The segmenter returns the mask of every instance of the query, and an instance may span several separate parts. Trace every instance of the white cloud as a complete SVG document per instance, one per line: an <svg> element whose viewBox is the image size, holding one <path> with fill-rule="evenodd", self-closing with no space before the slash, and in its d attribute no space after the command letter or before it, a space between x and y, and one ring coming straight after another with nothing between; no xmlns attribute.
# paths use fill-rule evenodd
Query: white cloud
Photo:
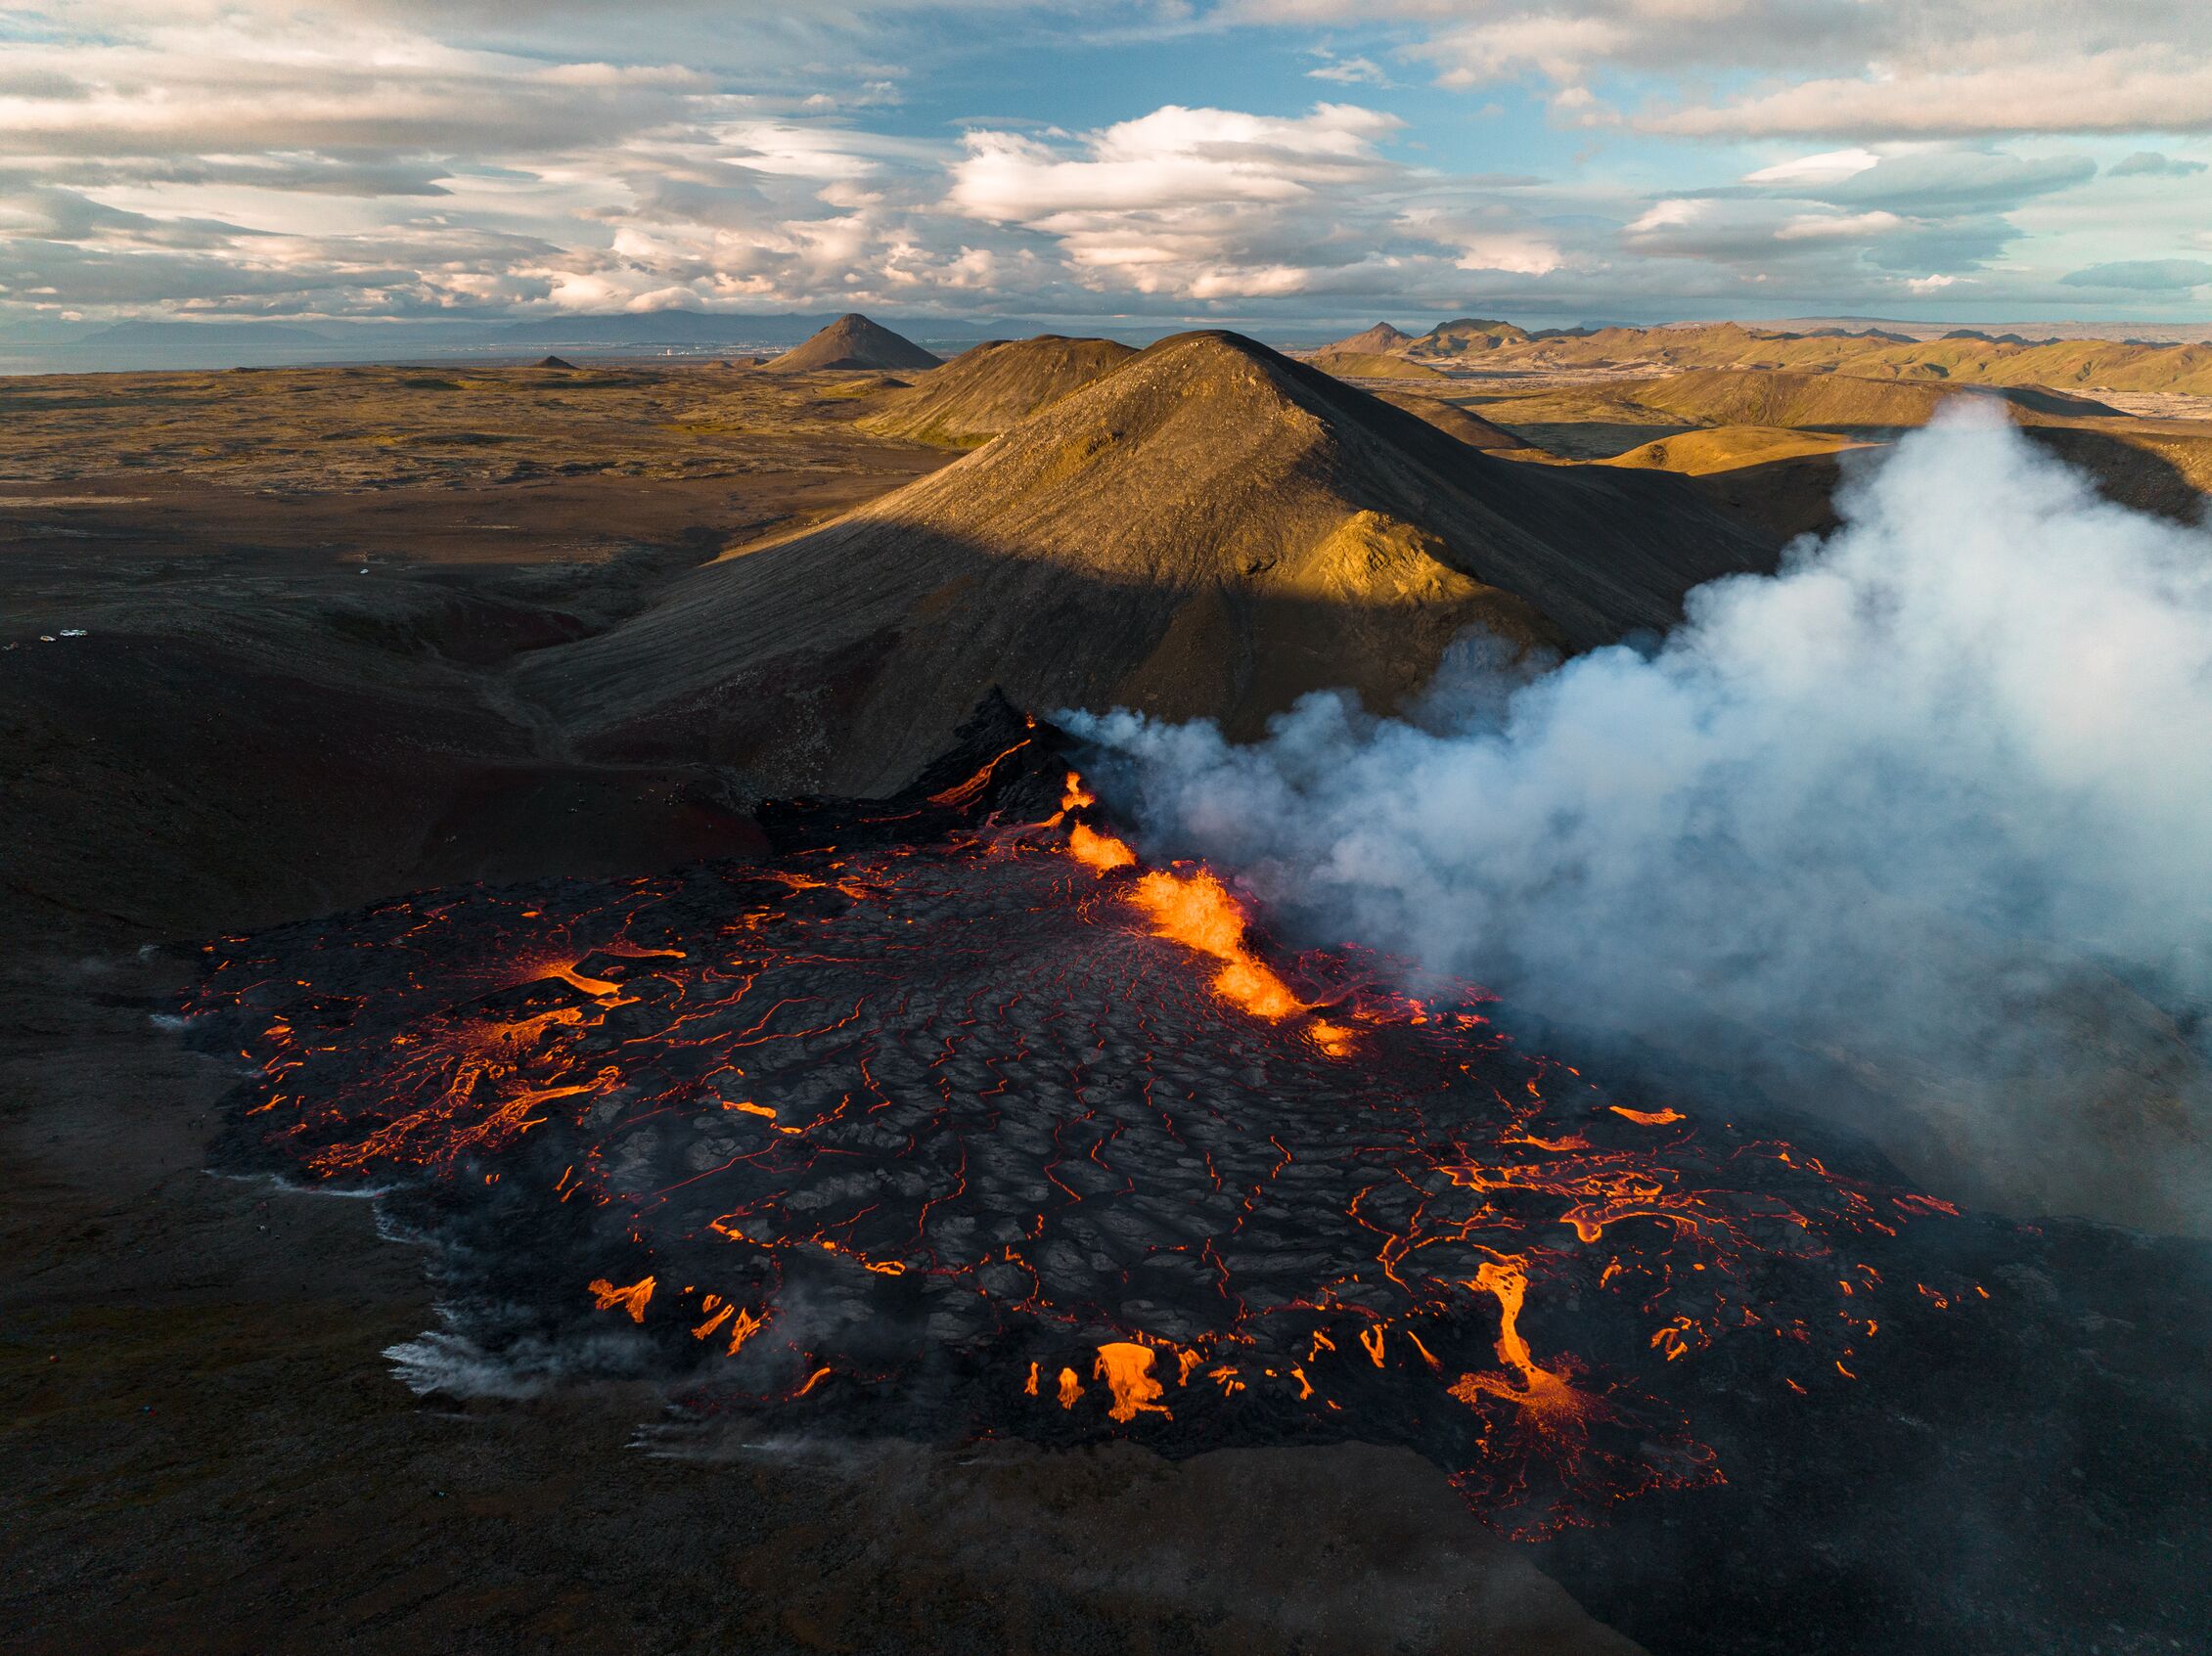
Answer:
<svg viewBox="0 0 2212 1656"><path fill-rule="evenodd" d="M2190 159L2174 157L2158 152L2137 151L2105 169L2107 177L2140 176L2188 176L2207 171L2207 163Z"/></svg>
<svg viewBox="0 0 2212 1656"><path fill-rule="evenodd" d="M2212 130L2212 52L2196 64L2179 64L2162 49L2143 49L1960 70L1936 67L1880 76L1816 78L1725 104L1699 105L1648 115L1638 123L1654 132L1696 137L1755 137L1839 133L1926 136L1995 133L2186 131Z"/></svg>
<svg viewBox="0 0 2212 1656"><path fill-rule="evenodd" d="M1114 124L1088 138L1075 157L1016 133L980 131L968 134L969 158L957 167L950 199L966 213L997 222L1037 222L1066 215L1289 200L1310 194L1317 186L1378 180L1394 170L1375 150L1376 142L1402 124L1395 117L1352 105L1324 104L1302 118L1262 117L1224 110L1166 106L1146 116Z"/></svg>
<svg viewBox="0 0 2212 1656"><path fill-rule="evenodd" d="M2212 284L2212 261L2172 258L2108 262L2078 270L2059 279L2065 286L2129 290L2143 291L2184 291Z"/></svg>
<svg viewBox="0 0 2212 1656"><path fill-rule="evenodd" d="M1810 241L1859 240L1891 233L1904 227L1905 221L1895 214L1884 210L1864 213L1839 215L1802 214L1792 217L1774 231L1775 239L1782 242Z"/></svg>
<svg viewBox="0 0 2212 1656"><path fill-rule="evenodd" d="M1567 258L1557 244L1531 231L1521 231L1488 235L1475 235L1467 242L1455 262L1460 269L1499 271L1527 276L1545 276L1562 267Z"/></svg>
<svg viewBox="0 0 2212 1656"><path fill-rule="evenodd" d="M1307 77L1346 84L1388 85L1388 76L1379 66L1365 57L1336 58L1325 53L1329 60L1306 71Z"/></svg>
<svg viewBox="0 0 2212 1656"><path fill-rule="evenodd" d="M2073 57L2132 68L2084 92L2124 112L2144 74L2189 80L2210 56L2204 13L2174 1L1992 0L1907 12L1888 0L1263 0L1150 6L1114 49L1175 33L1228 50L1230 25L1286 25L1271 112L1150 105L1133 81L1120 119L1078 134L1016 119L970 119L964 141L917 80L953 56L1014 49L1079 75L1099 25L1074 0L649 1L616 10L583 0L319 0L310 14L289 0L34 0L12 14L0 77L0 314L178 309L309 315L673 305L1315 314L1336 302L1414 316L1473 310L1560 320L1759 305L1875 310L1982 272L1982 293L2075 301L2059 277L2212 246L2189 158L2086 142L2095 157L1872 129L1803 142L1765 100L1927 96L1931 75L1993 77L2019 86ZM1424 53L1455 83L1535 80L1559 124L1710 121L1716 137L1781 120L1761 165L1723 157L1632 188L1611 157L1650 158L1625 131L1553 180L1456 175L1452 133L1407 130L1372 97L1296 109L1315 85L1387 87L1384 69ZM2155 309L2187 298L2147 277L2092 291ZM1674 89L1670 101L1621 112L1601 100L1622 84ZM2060 250L2021 258L2023 225ZM1332 22L1358 30L1322 45L1308 27ZM1689 97L1701 75L1728 92Z"/></svg>
<svg viewBox="0 0 2212 1656"><path fill-rule="evenodd" d="M1861 173L1878 164L1882 157L1874 152L1864 148L1854 148L1808 156L1770 165L1744 175L1743 182L1752 185L1786 186L1828 185Z"/></svg>
<svg viewBox="0 0 2212 1656"><path fill-rule="evenodd" d="M1823 284L1837 290L1896 287L1904 270L1969 269L1994 256L2017 232L2005 220L1986 213L1925 218L1880 209L1850 211L1807 198L1734 195L1668 199L1656 202L1623 229L1621 241L1630 250L1650 257L1709 261L1756 278L1810 260L1820 262L1795 280Z"/></svg>
<svg viewBox="0 0 2212 1656"><path fill-rule="evenodd" d="M1169 106L1069 142L1050 142L1015 132L984 130L966 135L967 156L955 165L947 201L958 212L992 224L1016 226L1053 239L1073 266L1091 281L1123 284L1148 293L1182 292L1201 300L1238 294L1276 295L1302 291L1322 268L1351 263L1359 250L1337 237L1346 224L1376 215L1367 198L1404 184L1408 170L1379 154L1377 143L1401 125L1395 117L1352 105L1324 103L1302 117L1265 117L1232 111Z"/></svg>
<svg viewBox="0 0 2212 1656"><path fill-rule="evenodd" d="M1392 14L1428 30L1419 53L1432 61L1443 85L1470 88L1534 76L1571 94L1582 118L1595 123L1620 118L1592 100L1589 82L1603 70L1656 78L1674 88L1673 98L1629 117L1649 130L1707 137L1968 135L2022 132L2200 131L2212 129L2212 16L2195 0L1549 0L1541 5L1506 0L1476 8L1368 0L1298 0L1290 5L1246 4L1240 13L1350 23ZM1706 87L1740 85L1747 74L1764 83L1715 96Z"/></svg>

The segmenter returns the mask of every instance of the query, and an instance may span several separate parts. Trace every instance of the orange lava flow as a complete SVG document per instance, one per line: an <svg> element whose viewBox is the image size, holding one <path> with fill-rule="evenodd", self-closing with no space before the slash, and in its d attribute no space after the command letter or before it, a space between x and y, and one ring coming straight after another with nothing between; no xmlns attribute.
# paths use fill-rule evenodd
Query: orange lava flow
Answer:
<svg viewBox="0 0 2212 1656"><path fill-rule="evenodd" d="M1070 855L1077 861L1103 873L1118 868L1133 866L1137 859L1133 849L1117 838L1099 833L1079 822L1070 827L1068 846Z"/></svg>
<svg viewBox="0 0 2212 1656"><path fill-rule="evenodd" d="M1211 984L1215 994L1271 1022L1309 1008L1274 971L1244 947L1245 917L1234 898L1212 873L1202 871L1188 875L1156 870L1140 877L1130 899L1151 921L1155 933L1223 962Z"/></svg>
<svg viewBox="0 0 2212 1656"><path fill-rule="evenodd" d="M642 1324L655 1286L655 1277L649 1275L636 1283L625 1287L618 1286L604 1278L593 1279L588 1285L588 1290L594 1297L597 1309L604 1311L622 1305L634 1322Z"/></svg>
<svg viewBox="0 0 2212 1656"><path fill-rule="evenodd" d="M1201 868L1189 873L1160 869L1142 873L1129 892L1129 901L1149 919L1155 934L1221 962L1209 985L1215 995L1253 1015L1275 1022L1317 1010L1245 946L1246 916L1243 908L1215 875ZM1067 853L1101 875L1137 865L1139 858L1129 843L1078 821L1068 824ZM1305 1033L1328 1057L1346 1058L1356 1051L1356 1031L1347 1025L1316 1016ZM1068 772L1061 809L1047 826L1058 826L1069 812L1097 802L1076 772Z"/></svg>
<svg viewBox="0 0 2212 1656"><path fill-rule="evenodd" d="M1163 1394L1163 1386L1151 1375L1156 1354L1149 1347L1131 1342L1111 1342L1099 1347L1093 1376L1106 1379L1114 1400L1108 1411L1110 1419L1121 1422L1131 1421L1141 1412L1171 1413L1158 1400Z"/></svg>
<svg viewBox="0 0 2212 1656"><path fill-rule="evenodd" d="M1470 1286L1497 1297L1501 1308L1501 1332L1495 1349L1501 1362L1518 1374L1518 1383L1504 1373L1466 1373L1449 1390L1463 1402L1474 1407L1485 1394L1519 1406L1535 1428L1550 1437L1575 1433L1603 1408L1598 1400L1577 1390L1562 1374L1540 1366L1516 1325L1528 1286L1525 1270L1518 1259L1481 1263Z"/></svg>
<svg viewBox="0 0 2212 1656"><path fill-rule="evenodd" d="M1000 763L1028 744L1030 738L1021 739L995 755L969 779L928 797L928 804L942 808L958 807L970 802L987 786Z"/></svg>

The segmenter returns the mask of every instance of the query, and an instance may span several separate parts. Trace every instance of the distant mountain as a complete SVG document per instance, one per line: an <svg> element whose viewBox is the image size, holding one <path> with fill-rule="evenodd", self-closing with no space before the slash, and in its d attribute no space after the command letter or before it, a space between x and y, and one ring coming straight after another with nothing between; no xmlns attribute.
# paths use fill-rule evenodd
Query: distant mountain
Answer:
<svg viewBox="0 0 2212 1656"><path fill-rule="evenodd" d="M1357 355L1388 355L1413 342L1413 337L1386 322L1377 322L1364 331L1323 346L1322 353L1341 353Z"/></svg>
<svg viewBox="0 0 2212 1656"><path fill-rule="evenodd" d="M943 359L859 313L848 313L819 331L799 345L762 365L768 372L800 372L862 369L883 370L937 368Z"/></svg>
<svg viewBox="0 0 2212 1656"><path fill-rule="evenodd" d="M1526 343L1531 337L1526 331L1511 323L1495 320L1464 318L1443 323L1403 347L1409 355L1420 357L1451 357L1494 350L1504 345Z"/></svg>
<svg viewBox="0 0 2212 1656"><path fill-rule="evenodd" d="M1617 381L1607 388L1643 405L1687 420L1714 425L1850 429L1909 427L1927 424L1940 409L1959 397L1976 397L2007 405L2013 419L2026 425L2058 420L2117 417L2118 411L2103 403L2039 386L1995 386L1777 370L1693 369L1649 381Z"/></svg>
<svg viewBox="0 0 2212 1656"><path fill-rule="evenodd" d="M0 320L0 342L20 345L46 346L67 345L80 340L98 330L88 325L31 316Z"/></svg>
<svg viewBox="0 0 2212 1656"><path fill-rule="evenodd" d="M1900 328L1860 326L1866 319L1842 318L1790 333L1731 323L1684 324L1506 338L1500 325L1469 322L1445 325L1405 348L1406 357L1447 365L1478 355L1484 369L1550 372L1571 369L1640 370L1648 373L1709 368L1838 375L1860 380L1900 380L2013 387L2053 386L2067 390L2212 394L2212 346L2140 343L2089 338L2034 344L1968 335L1985 331L1932 330L1930 338L1905 340ZM1781 425L1801 423L1739 411L1727 422Z"/></svg>
<svg viewBox="0 0 2212 1656"><path fill-rule="evenodd" d="M85 336L84 343L105 346L205 346L220 348L241 345L325 345L332 342L332 335L299 325L252 321L221 322L135 320L116 323Z"/></svg>
<svg viewBox="0 0 2212 1656"><path fill-rule="evenodd" d="M517 344L608 347L629 345L710 345L797 342L830 320L826 315L793 313L750 314L713 313L674 309L650 312L536 318L489 330L489 339Z"/></svg>
<svg viewBox="0 0 2212 1656"><path fill-rule="evenodd" d="M670 309L652 312L536 317L518 322L485 324L484 336L490 342L522 346L603 349L677 346L795 345L836 320L832 313L732 313ZM962 341L1044 333L1044 324L1020 319L995 318L978 321L940 319L894 320L910 335Z"/></svg>

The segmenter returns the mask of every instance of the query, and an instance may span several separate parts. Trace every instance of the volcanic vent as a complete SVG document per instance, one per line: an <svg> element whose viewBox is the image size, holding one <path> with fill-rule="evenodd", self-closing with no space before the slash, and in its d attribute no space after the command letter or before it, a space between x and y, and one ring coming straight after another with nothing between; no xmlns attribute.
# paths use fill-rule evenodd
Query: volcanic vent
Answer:
<svg viewBox="0 0 2212 1656"><path fill-rule="evenodd" d="M894 800L795 802L765 814L779 856L620 883L442 891L210 947L193 1027L252 1065L221 1159L340 1189L380 1189L386 1219L433 1243L450 1327L415 1350L425 1385L463 1369L512 1385L582 1371L653 1375L696 1410L766 1410L785 1424L948 1439L1006 1433L1054 1444L1127 1433L1168 1455L1227 1444L1358 1439L1408 1444L1445 1468L1485 1517L1523 1535L1593 1517L1618 1499L1723 1476L1677 1395L1676 1376L1715 1364L1736 1382L1810 1393L1849 1383L1883 1321L1956 1304L1972 1285L1919 1278L1893 1259L1909 1231L1948 1223L1943 1204L1835 1170L1801 1149L1658 1100L1612 1096L1498 1034L1478 989L1407 999L1358 954L1274 952L1236 894L1203 867L1149 867L1098 813L1056 735L998 703L970 723L960 749Z"/></svg>

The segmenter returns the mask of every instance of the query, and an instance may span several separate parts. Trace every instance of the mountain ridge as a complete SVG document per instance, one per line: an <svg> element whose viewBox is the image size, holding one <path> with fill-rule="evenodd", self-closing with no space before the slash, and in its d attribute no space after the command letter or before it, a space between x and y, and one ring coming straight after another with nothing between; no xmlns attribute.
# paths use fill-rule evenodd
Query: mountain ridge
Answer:
<svg viewBox="0 0 2212 1656"><path fill-rule="evenodd" d="M739 767L763 789L852 792L903 782L993 685L1028 707L1137 705L1169 717L1212 716L1244 733L1308 691L1348 686L1378 707L1418 694L1451 642L1479 627L1523 651L1581 649L1676 620L1684 591L1717 575L1771 565L1774 547L1714 512L1686 480L1655 471L1570 471L1493 459L1415 416L1237 335L1174 336L931 474L827 522L745 547L686 578L664 603L599 637L532 654L519 682L595 757L657 753Z"/></svg>

